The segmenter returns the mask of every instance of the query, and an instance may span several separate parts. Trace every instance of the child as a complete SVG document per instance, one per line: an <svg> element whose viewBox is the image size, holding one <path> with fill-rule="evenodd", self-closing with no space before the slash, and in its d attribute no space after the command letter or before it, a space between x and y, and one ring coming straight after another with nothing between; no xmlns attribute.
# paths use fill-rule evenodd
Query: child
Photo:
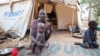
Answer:
<svg viewBox="0 0 100 56"><path fill-rule="evenodd" d="M98 48L99 46L97 43L97 38L96 33L97 35L96 31L97 27L98 24L94 21L90 21L88 25L89 27L85 32L85 34L83 40L83 44L81 44L82 47L87 48Z"/></svg>
<svg viewBox="0 0 100 56"><path fill-rule="evenodd" d="M42 23L38 23L38 30L36 40L42 43L44 43L45 39L44 30L44 24Z"/></svg>
<svg viewBox="0 0 100 56"><path fill-rule="evenodd" d="M34 52L37 54L41 53L43 47L45 43L45 39L44 30L44 24L40 22L39 24L38 22L38 27L36 39L37 40L37 44L36 42L34 46L35 48Z"/></svg>

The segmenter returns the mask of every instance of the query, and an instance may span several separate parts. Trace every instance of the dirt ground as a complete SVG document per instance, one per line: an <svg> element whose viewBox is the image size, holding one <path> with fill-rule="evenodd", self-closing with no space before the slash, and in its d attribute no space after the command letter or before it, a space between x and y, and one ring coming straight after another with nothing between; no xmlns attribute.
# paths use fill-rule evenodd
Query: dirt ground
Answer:
<svg viewBox="0 0 100 56"><path fill-rule="evenodd" d="M89 55L89 56L93 55L91 56L99 56L100 52L99 54L100 48L99 49L91 50L82 49L81 47L73 45L75 42L81 42L82 44L82 38L78 38L72 37L70 32L66 31L56 31L54 32L53 32L50 39L49 38L49 43L50 43L52 43L52 44L51 44L50 45L50 49L48 50L46 50L42 53L45 53L41 56L48 56L49 55L50 56L50 55L53 56L67 56L65 55L70 56L86 56L86 53L88 53L87 56ZM17 44L18 40L19 39L8 39L6 40L5 41L5 42L1 44L0 45L0 49L8 47L13 47ZM25 37L19 42L24 44L23 45L27 48L28 46L29 48L30 42L29 33L27 33ZM24 50L23 50L19 52L19 56L28 56L26 53L28 53ZM100 32L98 32L98 40L97 40L100 46ZM55 43L54 46L53 48L52 45L53 43L54 43ZM50 53L48 55L44 55L46 53ZM75 52L73 52L72 46L73 47ZM62 47L66 48L64 49L60 47ZM68 51L69 49L70 51L71 52ZM92 52L93 54L94 55L91 54ZM23 54L24 52L24 55L21 54ZM66 44L63 44L64 43ZM51 52L48 52L49 51Z"/></svg>
<svg viewBox="0 0 100 56"><path fill-rule="evenodd" d="M57 32L53 32L50 39L48 40L51 42L64 42L73 44L73 43L77 42L81 42L82 44L82 37L81 39L75 38L71 36L70 32L66 31L55 31ZM6 40L5 41L5 42L1 44L0 45L0 49L8 47L11 47L16 45L18 41L18 39L8 39ZM19 41L25 45L23 46L29 46L30 45L29 34L30 33L27 33L23 40ZM99 35L100 32L98 32L98 42L100 45L100 33Z"/></svg>

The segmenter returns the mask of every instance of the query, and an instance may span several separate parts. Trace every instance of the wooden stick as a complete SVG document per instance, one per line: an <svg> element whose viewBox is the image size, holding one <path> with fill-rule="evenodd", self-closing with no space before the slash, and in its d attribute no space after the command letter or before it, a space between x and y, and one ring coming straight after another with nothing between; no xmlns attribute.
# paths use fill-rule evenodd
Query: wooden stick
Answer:
<svg viewBox="0 0 100 56"><path fill-rule="evenodd" d="M73 12L72 19L72 23L71 27L72 27L73 27L74 21L74 9L73 7ZM71 31L71 37L73 33L72 31ZM71 30L74 30L72 28L71 28Z"/></svg>

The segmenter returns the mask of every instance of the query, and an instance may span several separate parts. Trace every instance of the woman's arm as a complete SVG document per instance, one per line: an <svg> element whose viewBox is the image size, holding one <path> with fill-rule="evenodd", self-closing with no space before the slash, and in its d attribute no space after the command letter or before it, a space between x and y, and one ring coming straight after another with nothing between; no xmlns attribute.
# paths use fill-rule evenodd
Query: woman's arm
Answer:
<svg viewBox="0 0 100 56"><path fill-rule="evenodd" d="M52 32L51 25L51 23L47 28L45 34L45 41L49 41L48 40L50 37Z"/></svg>

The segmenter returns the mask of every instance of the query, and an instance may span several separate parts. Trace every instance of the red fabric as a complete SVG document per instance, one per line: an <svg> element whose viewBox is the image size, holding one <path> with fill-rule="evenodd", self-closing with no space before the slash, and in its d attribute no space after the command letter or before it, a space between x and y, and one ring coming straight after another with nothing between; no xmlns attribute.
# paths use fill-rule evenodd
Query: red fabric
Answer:
<svg viewBox="0 0 100 56"><path fill-rule="evenodd" d="M13 48L15 49L12 49L11 54L11 56L18 56L18 52L17 48Z"/></svg>

